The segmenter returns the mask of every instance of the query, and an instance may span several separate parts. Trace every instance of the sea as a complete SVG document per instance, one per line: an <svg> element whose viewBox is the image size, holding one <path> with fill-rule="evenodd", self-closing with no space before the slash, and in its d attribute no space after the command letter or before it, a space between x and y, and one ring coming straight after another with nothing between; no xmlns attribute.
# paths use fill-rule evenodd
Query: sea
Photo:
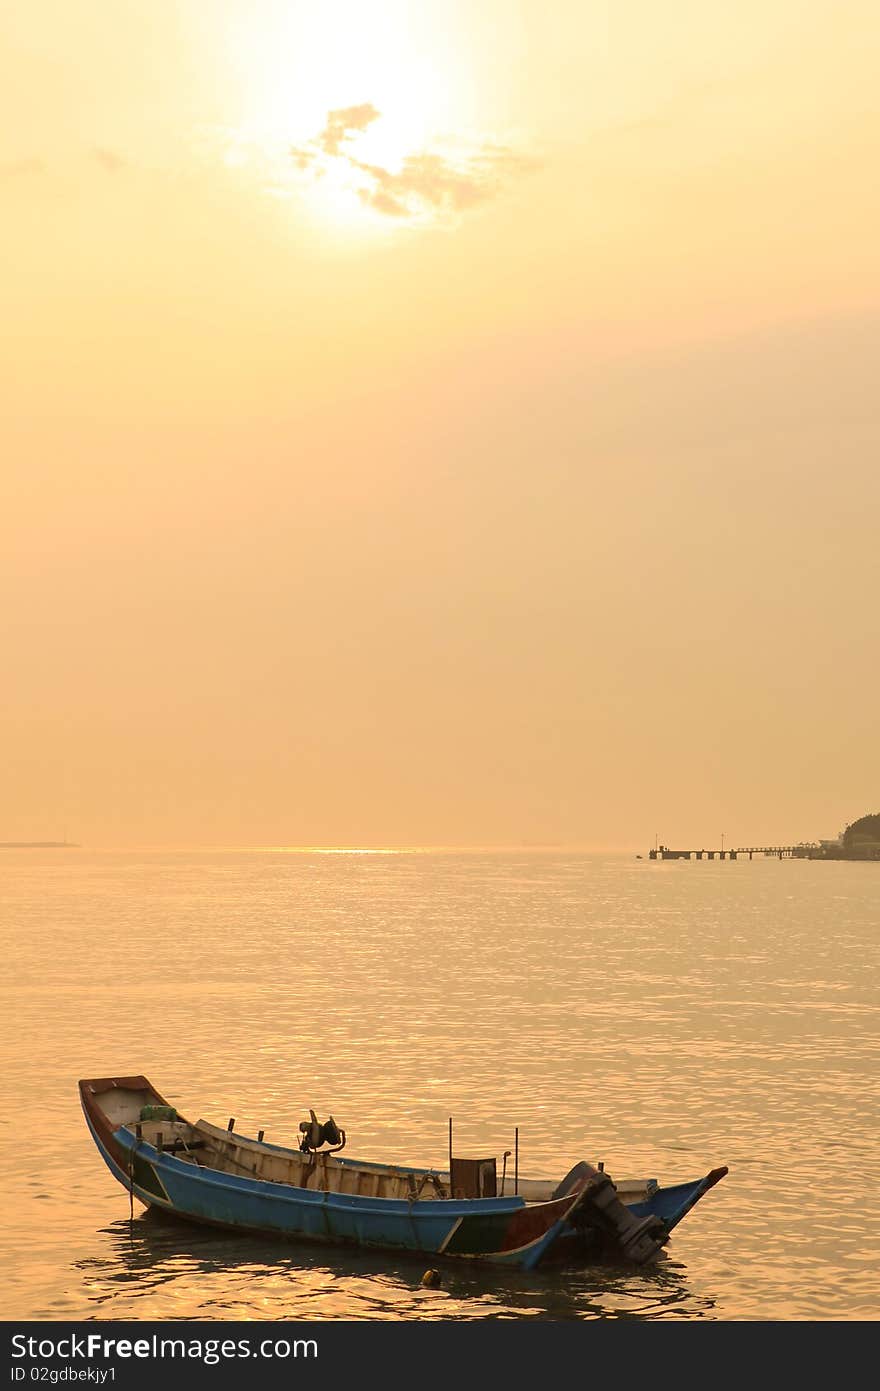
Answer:
<svg viewBox="0 0 880 1391"><path fill-rule="evenodd" d="M3 850L0 863L3 1271L2 1316L8 1319L709 1320L854 1320L880 1317L880 1144L878 1140L878 948L880 944L880 864L767 859L677 862L523 848L503 851L175 851ZM76 1094L79 1077L144 1073L184 1114L292 1145L309 1108L345 1127L351 1156L402 1163L444 1165L450 1115L458 1154L503 1158L518 1127L522 1175L561 1178L581 1158L602 1162L612 1177L684 1181L726 1164L730 1171L677 1229L663 1258L648 1270L606 1265L526 1274L449 1261L437 1289L421 1285L428 1258L237 1235L146 1214L110 1176L87 1131Z"/></svg>

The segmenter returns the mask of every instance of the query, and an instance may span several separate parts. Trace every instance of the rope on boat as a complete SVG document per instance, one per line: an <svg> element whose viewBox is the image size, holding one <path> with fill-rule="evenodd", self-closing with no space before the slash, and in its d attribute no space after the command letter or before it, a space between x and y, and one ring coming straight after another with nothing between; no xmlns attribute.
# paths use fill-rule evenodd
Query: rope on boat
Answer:
<svg viewBox="0 0 880 1391"><path fill-rule="evenodd" d="M189 1147L187 1144L185 1136L181 1134L180 1139L187 1156L192 1160L196 1167L199 1167L199 1161L197 1157Z"/></svg>
<svg viewBox="0 0 880 1391"><path fill-rule="evenodd" d="M130 1223L133 1227L134 1215L133 1203L134 1199L134 1150L129 1151L128 1167L130 1207Z"/></svg>

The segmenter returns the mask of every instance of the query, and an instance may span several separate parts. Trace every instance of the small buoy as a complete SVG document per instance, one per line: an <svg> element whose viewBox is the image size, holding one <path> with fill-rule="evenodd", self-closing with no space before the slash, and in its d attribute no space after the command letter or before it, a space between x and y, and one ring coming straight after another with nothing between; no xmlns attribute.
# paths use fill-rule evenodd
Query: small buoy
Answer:
<svg viewBox="0 0 880 1391"><path fill-rule="evenodd" d="M441 1275L439 1270L435 1269L429 1269L424 1274L421 1280L421 1285L425 1287L436 1288L440 1286L441 1282Z"/></svg>

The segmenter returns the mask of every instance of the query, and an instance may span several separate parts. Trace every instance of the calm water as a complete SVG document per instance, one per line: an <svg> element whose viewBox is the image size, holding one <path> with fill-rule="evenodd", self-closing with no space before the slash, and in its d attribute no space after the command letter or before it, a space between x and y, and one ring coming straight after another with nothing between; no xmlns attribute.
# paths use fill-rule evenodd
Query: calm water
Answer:
<svg viewBox="0 0 880 1391"><path fill-rule="evenodd" d="M771 861L664 864L563 854L4 853L0 862L0 943L3 963L2 1058L6 1103L2 1139L4 1317L457 1318L875 1318L880 1316L880 1150L877 1133L877 960L880 935L880 866ZM502 1154L520 1125L523 1172L561 1177L578 1158L603 1159L611 1175L681 1180L727 1162L732 1171L675 1233L667 1261L649 1273L596 1267L578 1273L518 1275L449 1265L440 1291L419 1287L425 1260L240 1238L144 1216L129 1224L127 1195L108 1174L84 1127L74 1087L79 1076L144 1072L184 1111L289 1144L308 1105L347 1126L351 1154L405 1162L443 1162L448 1114L455 1114L459 1152Z"/></svg>

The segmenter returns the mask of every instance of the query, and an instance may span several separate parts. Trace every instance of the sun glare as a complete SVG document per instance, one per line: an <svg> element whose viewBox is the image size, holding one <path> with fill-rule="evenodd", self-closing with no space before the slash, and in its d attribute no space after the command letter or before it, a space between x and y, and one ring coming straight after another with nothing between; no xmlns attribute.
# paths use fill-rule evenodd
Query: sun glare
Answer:
<svg viewBox="0 0 880 1391"><path fill-rule="evenodd" d="M359 165L377 166L394 175L408 157L418 156L447 132L468 121L469 111L454 110L456 92L467 90L461 60L450 42L447 53L437 53L436 34L419 33L423 20L406 4L384 6L380 17L358 0L311 8L268 0L246 18L240 14L231 20L225 43L238 85L237 113L227 134L227 164L252 170L269 194L304 202L313 217L356 228L393 224L396 219L380 216L363 195L365 176ZM298 168L296 152L312 149L327 124L328 113L368 104L376 110L375 119L349 137L332 158L319 149L306 174L301 158Z"/></svg>

